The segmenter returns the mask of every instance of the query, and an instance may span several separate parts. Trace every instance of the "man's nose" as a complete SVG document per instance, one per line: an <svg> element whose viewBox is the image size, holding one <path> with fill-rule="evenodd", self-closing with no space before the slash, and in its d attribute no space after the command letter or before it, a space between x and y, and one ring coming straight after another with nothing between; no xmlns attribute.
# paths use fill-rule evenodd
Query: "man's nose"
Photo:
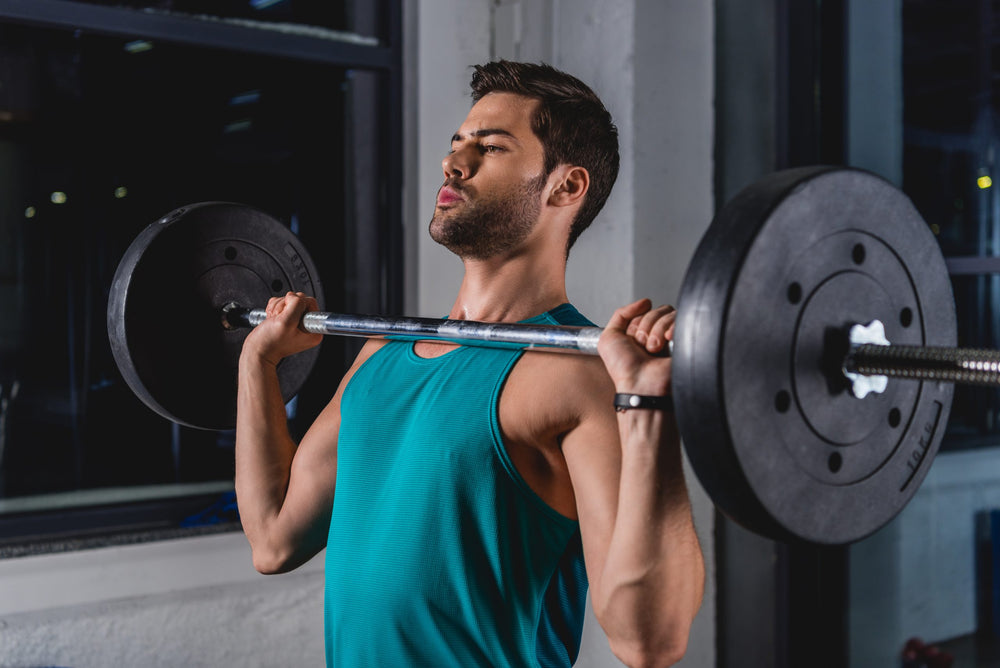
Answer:
<svg viewBox="0 0 1000 668"><path fill-rule="evenodd" d="M470 147L465 146L456 148L443 158L442 165L445 178L451 178L468 179L473 175L475 168L475 158Z"/></svg>

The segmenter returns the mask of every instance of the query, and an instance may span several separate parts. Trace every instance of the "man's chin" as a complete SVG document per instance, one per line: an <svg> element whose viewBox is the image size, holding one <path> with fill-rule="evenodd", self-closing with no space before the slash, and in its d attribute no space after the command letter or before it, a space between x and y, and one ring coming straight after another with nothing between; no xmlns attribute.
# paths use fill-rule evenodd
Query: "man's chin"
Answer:
<svg viewBox="0 0 1000 668"><path fill-rule="evenodd" d="M436 232L432 225L430 236L432 240L463 260L485 260L490 258L493 254L485 251L481 243L462 243L444 233Z"/></svg>
<svg viewBox="0 0 1000 668"><path fill-rule="evenodd" d="M447 236L442 229L442 225L438 218L437 213L430 223L428 228L430 239L443 246L448 247Z"/></svg>

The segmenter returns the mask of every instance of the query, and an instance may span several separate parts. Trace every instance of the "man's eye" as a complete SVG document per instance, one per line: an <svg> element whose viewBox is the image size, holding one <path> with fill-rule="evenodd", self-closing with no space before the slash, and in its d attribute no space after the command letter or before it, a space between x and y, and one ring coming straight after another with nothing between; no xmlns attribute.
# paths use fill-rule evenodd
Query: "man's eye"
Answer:
<svg viewBox="0 0 1000 668"><path fill-rule="evenodd" d="M503 151L502 147L495 145L484 145L482 149L484 153L495 153Z"/></svg>

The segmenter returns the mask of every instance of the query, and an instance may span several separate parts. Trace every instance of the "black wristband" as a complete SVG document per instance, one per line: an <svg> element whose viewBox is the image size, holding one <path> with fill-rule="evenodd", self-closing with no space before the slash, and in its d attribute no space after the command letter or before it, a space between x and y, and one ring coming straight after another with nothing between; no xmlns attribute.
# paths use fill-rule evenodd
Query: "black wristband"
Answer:
<svg viewBox="0 0 1000 668"><path fill-rule="evenodd" d="M672 397L668 395L664 396L655 396L619 393L615 395L614 405L617 412L624 412L631 409L639 409L672 410Z"/></svg>

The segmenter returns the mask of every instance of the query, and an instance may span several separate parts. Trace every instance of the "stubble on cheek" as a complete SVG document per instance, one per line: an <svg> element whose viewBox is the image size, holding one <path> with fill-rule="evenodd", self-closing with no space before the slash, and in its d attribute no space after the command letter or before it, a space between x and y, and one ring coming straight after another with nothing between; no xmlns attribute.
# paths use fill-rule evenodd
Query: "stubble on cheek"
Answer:
<svg viewBox="0 0 1000 668"><path fill-rule="evenodd" d="M436 208L430 224L430 234L433 239L461 257L471 259L487 259L514 248L528 236L537 222L540 209L539 198L548 175L542 175L528 180L512 191L493 198L471 197L450 207Z"/></svg>

